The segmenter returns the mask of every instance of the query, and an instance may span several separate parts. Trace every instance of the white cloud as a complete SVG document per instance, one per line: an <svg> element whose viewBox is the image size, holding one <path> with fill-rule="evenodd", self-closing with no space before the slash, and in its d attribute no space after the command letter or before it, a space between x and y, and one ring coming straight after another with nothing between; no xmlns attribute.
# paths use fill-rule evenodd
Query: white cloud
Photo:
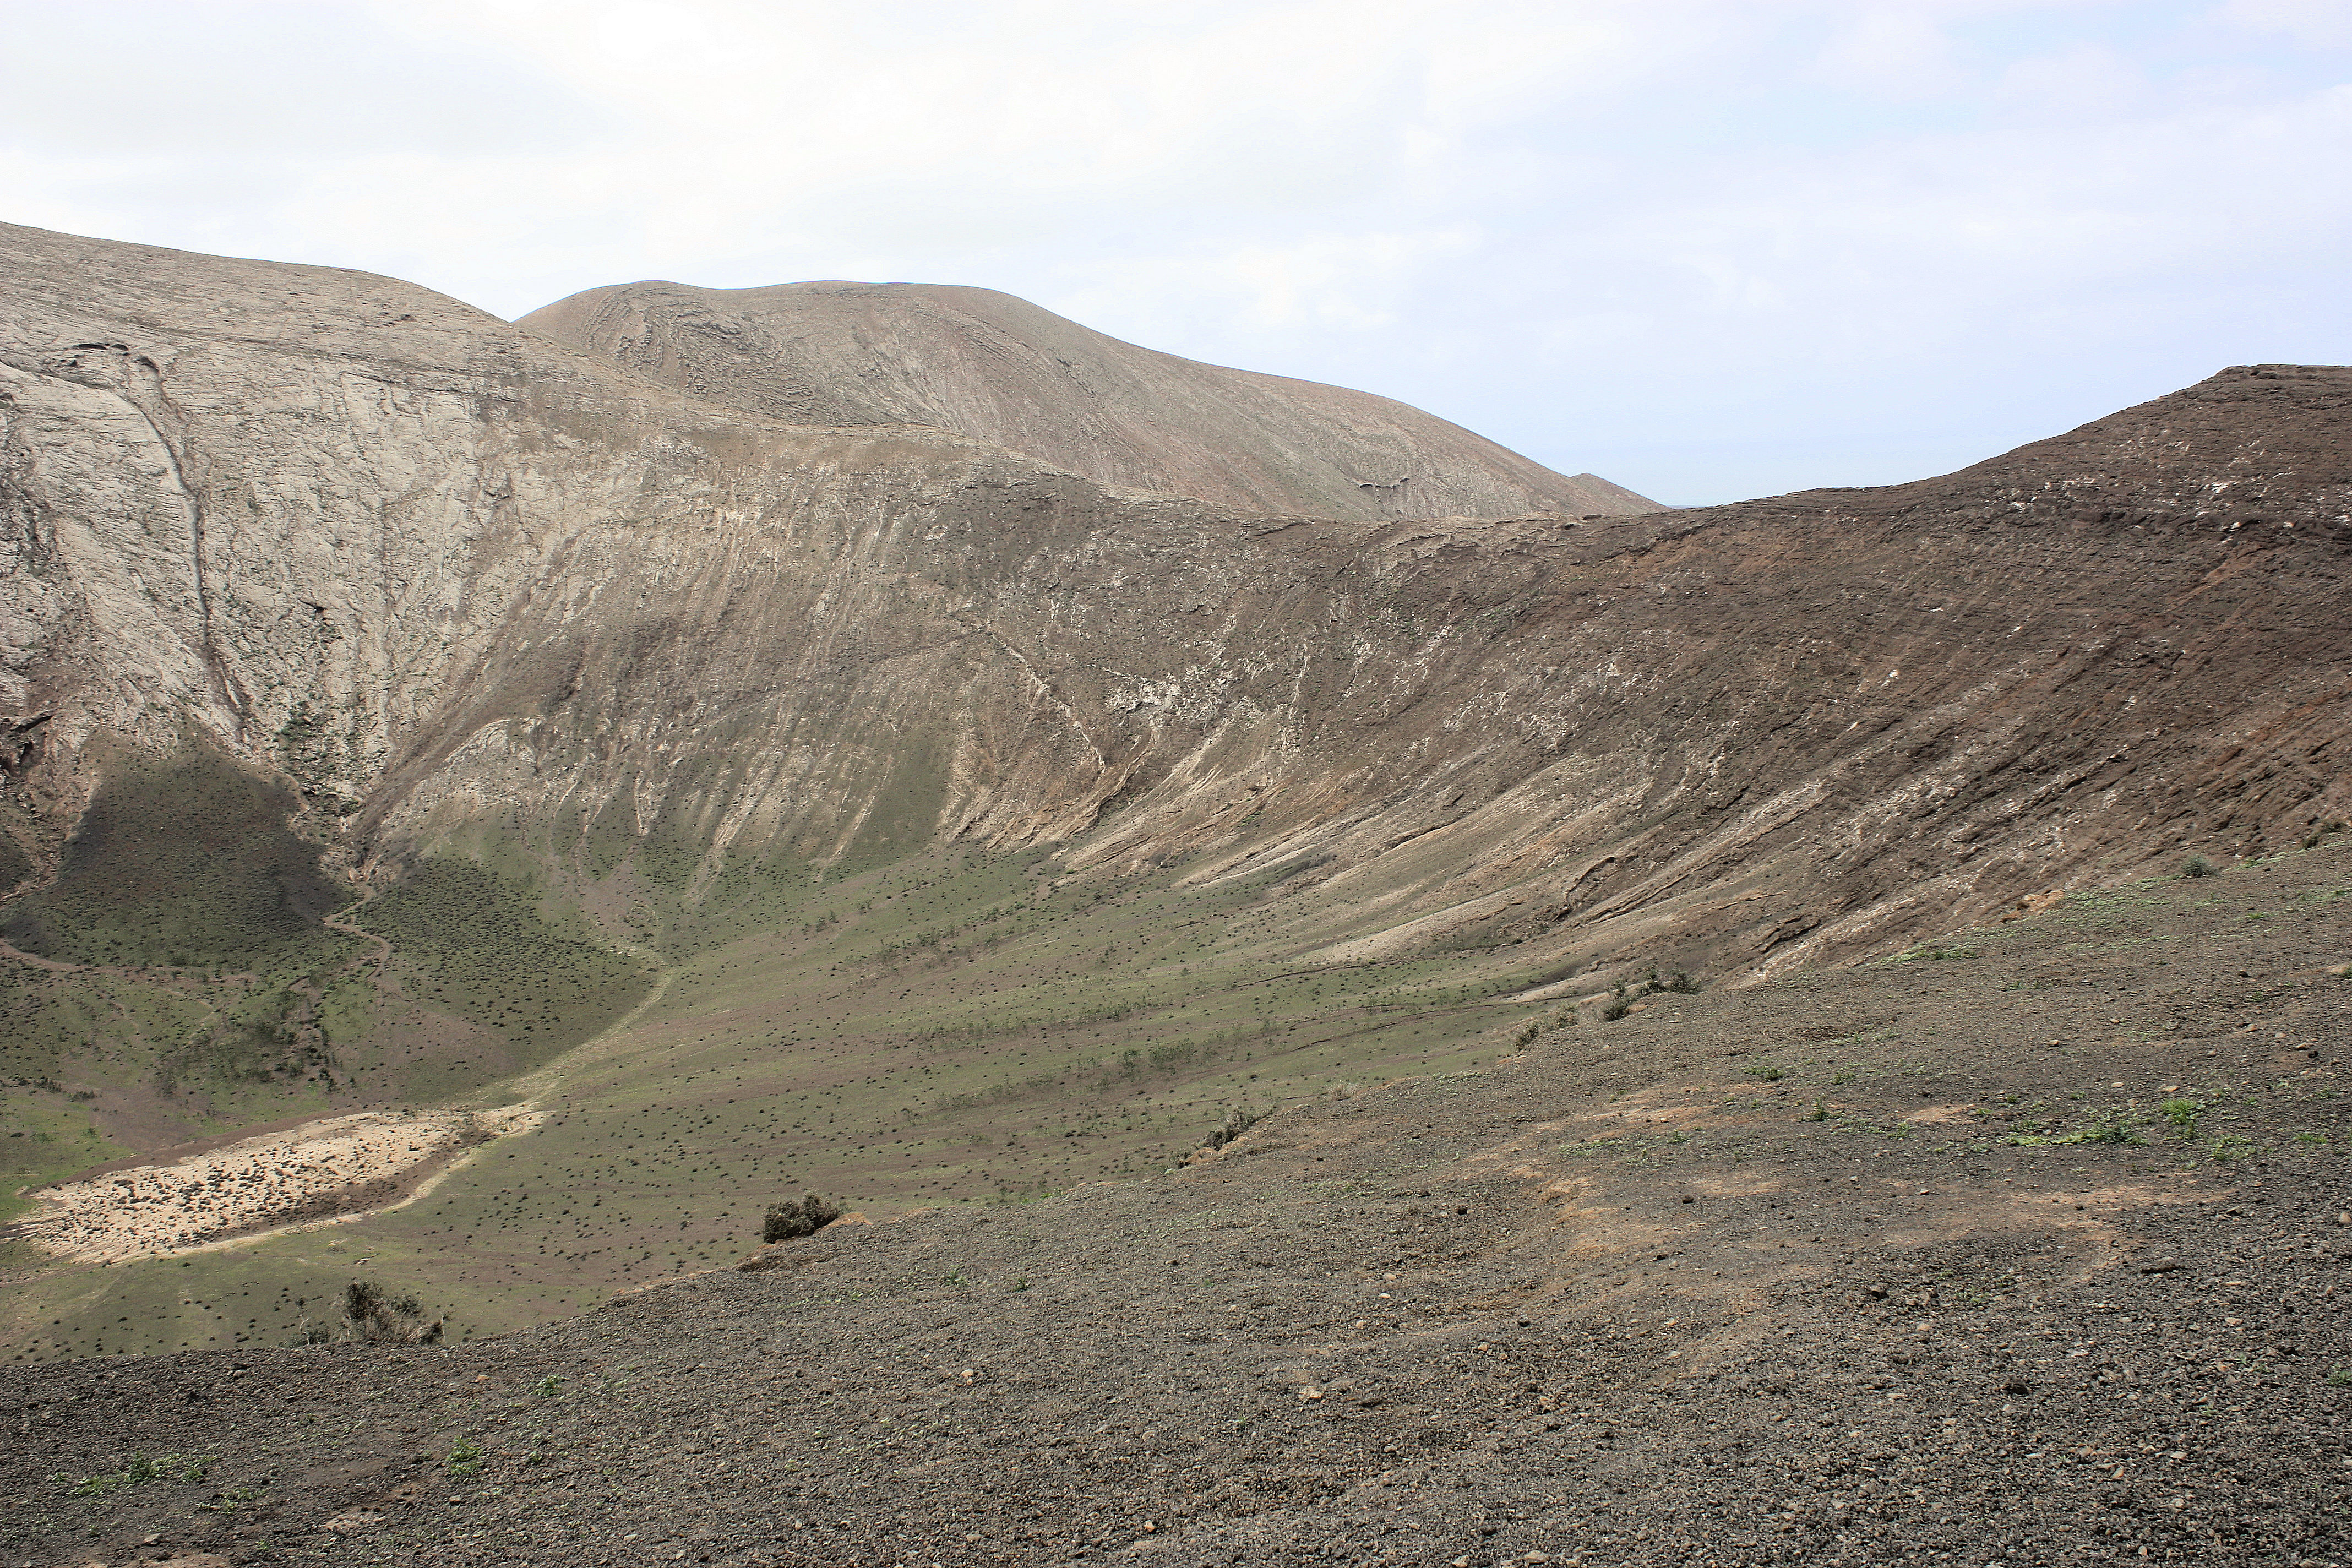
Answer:
<svg viewBox="0 0 2352 1568"><path fill-rule="evenodd" d="M916 278L1002 287L1154 348L1399 395L1547 459L1685 500L1947 467L2245 358L2352 358L2337 259L2352 221L2352 62L2338 5L2273 0L1230 0L1125 9L1051 0L863 7L734 0L404 0L400 4L0 4L0 174L14 220L166 244L388 270L510 315L580 288L655 275L731 287L810 277ZM102 79L56 64L103 58Z"/></svg>
<svg viewBox="0 0 2352 1568"><path fill-rule="evenodd" d="M2281 34L2302 43L2332 48L2352 47L2352 8L2340 0L2231 0L2221 8L2221 19L2231 26L2259 32Z"/></svg>

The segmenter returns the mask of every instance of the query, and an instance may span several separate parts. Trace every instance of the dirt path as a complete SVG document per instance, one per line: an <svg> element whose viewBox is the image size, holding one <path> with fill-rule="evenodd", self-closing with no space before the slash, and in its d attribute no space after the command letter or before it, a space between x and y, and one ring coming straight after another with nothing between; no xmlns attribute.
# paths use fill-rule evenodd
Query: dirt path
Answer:
<svg viewBox="0 0 2352 1568"><path fill-rule="evenodd" d="M523 1103L536 1106L580 1069L607 1054L610 1048L661 1001L677 971L662 962L658 955L641 948L628 947L619 950L658 965L656 982L642 999L626 1014L577 1047L527 1074L507 1080L507 1086L523 1095Z"/></svg>
<svg viewBox="0 0 2352 1568"><path fill-rule="evenodd" d="M226 982L254 983L259 976L248 972L237 972L200 977L166 968L146 968L128 965L89 964L54 960L24 952L0 940L0 958L11 959L51 973L94 973L161 984L196 984Z"/></svg>
<svg viewBox="0 0 2352 1568"><path fill-rule="evenodd" d="M374 980L379 988L396 991L390 979L389 964L394 951L392 943L387 938L352 923L348 917L363 909L373 897L373 892L363 894L355 902L344 909L320 917L320 923L325 928L365 941L373 946Z"/></svg>

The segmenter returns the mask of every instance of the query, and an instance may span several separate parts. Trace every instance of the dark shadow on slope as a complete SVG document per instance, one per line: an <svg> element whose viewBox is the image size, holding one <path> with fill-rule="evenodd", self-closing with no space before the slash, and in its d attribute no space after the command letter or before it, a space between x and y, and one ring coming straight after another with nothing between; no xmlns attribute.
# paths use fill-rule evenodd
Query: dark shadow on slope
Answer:
<svg viewBox="0 0 2352 1568"><path fill-rule="evenodd" d="M0 925L0 935L27 952L74 963L260 969L286 962L306 944L347 945L318 923L340 901L338 891L320 866L317 849L288 830L287 821L300 805L291 792L237 765L213 748L195 744L162 758L125 757L100 784L66 848L56 882L14 900Z"/></svg>

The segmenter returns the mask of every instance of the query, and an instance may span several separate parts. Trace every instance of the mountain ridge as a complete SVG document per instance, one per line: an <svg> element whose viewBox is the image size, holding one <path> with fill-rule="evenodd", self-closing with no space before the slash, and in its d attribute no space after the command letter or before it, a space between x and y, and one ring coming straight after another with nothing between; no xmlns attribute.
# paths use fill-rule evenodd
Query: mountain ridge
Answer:
<svg viewBox="0 0 2352 1568"><path fill-rule="evenodd" d="M940 841L1065 845L1072 867L1135 868L1197 856L1213 868L1326 856L1297 889L1369 877L1402 929L1449 939L1519 906L1641 911L1671 886L1726 885L1699 924L1718 921L1762 852L1876 861L1915 835L1868 793L1899 785L1976 816L1902 880L1948 887L1927 903L1884 873L1864 876L1798 947L1760 921L1739 941L1780 963L1854 945L1906 907L1965 917L2104 861L2118 875L2183 843L2158 778L2137 825L2055 841L1988 879L1969 846L2075 810L2035 776L2105 767L2092 709L1983 775L1972 771L2053 692L2113 684L2123 705L2177 704L2145 730L2176 750L2212 709L2312 727L2303 754L2328 753L2343 706L2323 674L2342 628L2297 577L2341 571L2345 372L2247 368L1941 479L1616 521L1262 521L1172 497L1108 491L994 446L915 426L783 426L678 395L391 279L173 255L13 230L10 271L27 303L0 349L14 382L11 716L47 738L12 770L21 848L51 856L91 782L73 763L101 731L168 746L184 721L303 784L332 857L389 869L466 825L515 813L546 863L604 822L629 842L681 835L709 878L732 853L828 865ZM2342 809L2341 789L2282 754L2258 793L2314 819ZM1734 830L1765 849L1706 850L1737 803L1780 799L1797 815ZM2188 606L2192 614L2119 674L2116 648ZM2189 689L2218 658L2258 675L2250 687ZM1323 924L1306 947L1400 941ZM1748 677L1758 658L1801 679L1796 693ZM1793 727L1826 751L1805 760L1768 739ZM2279 679L2308 686L2303 707L2275 708Z"/></svg>
<svg viewBox="0 0 2352 1568"><path fill-rule="evenodd" d="M1202 363L1112 339L1011 295L968 286L824 281L726 290L651 281L585 290L522 316L517 324L701 397L802 425L931 424L1015 450L1109 486L1176 493L1248 511L1379 519L1542 511L1597 517L1661 510L1656 503L1591 474L1561 477L1467 431L1392 400L1337 386Z"/></svg>
<svg viewBox="0 0 2352 1568"><path fill-rule="evenodd" d="M1235 1110L1488 1062L1541 1010L1595 1020L1663 975L1736 991L2180 867L2268 857L2347 817L2352 371L2251 365L1935 479L1627 517L1289 517L1119 488L929 424L793 425L707 400L395 280L0 228L0 937L47 965L0 969L0 1072L20 1186L247 1126L409 1104L496 1109L526 1080L580 1104L481 1159L550 1186L656 1134L595 1218L623 1228L556 1261L483 1252L516 1231L471 1176L366 1226L484 1325L513 1326L724 1245L743 1157L888 1211L960 1194L1015 1195L1164 1163ZM26 1320L86 1279L32 1261ZM207 1268L292 1268L277 1241Z"/></svg>

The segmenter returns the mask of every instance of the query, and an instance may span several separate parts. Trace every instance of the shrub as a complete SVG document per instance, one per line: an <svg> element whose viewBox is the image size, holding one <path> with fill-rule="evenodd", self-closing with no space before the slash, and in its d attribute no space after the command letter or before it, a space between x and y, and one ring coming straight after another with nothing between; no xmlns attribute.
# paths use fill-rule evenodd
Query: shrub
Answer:
<svg viewBox="0 0 2352 1568"><path fill-rule="evenodd" d="M2202 855L2191 857L2182 867L2183 875L2192 879L2200 879L2216 873L2218 868Z"/></svg>
<svg viewBox="0 0 2352 1568"><path fill-rule="evenodd" d="M1701 988L1700 984L1693 979L1686 972L1677 972L1670 978L1656 984L1654 988L1660 991L1685 994L1696 994Z"/></svg>
<svg viewBox="0 0 2352 1568"><path fill-rule="evenodd" d="M1230 1111L1219 1127L1209 1135L1204 1145L1210 1148L1221 1148L1236 1139L1261 1119L1262 1113L1252 1111L1243 1108L1236 1108Z"/></svg>
<svg viewBox="0 0 2352 1568"><path fill-rule="evenodd" d="M127 1487L141 1486L161 1481L197 1482L204 1479L215 1462L209 1456L166 1454L152 1457L134 1453L123 1469L116 1472L96 1474L70 1483L72 1496L104 1496ZM68 1478L60 1475L53 1479L64 1483Z"/></svg>
<svg viewBox="0 0 2352 1568"><path fill-rule="evenodd" d="M814 1193L809 1193L798 1201L787 1201L772 1205L765 1211L761 1232L761 1241L771 1243L809 1236L839 1218L843 1211L839 1205Z"/></svg>
<svg viewBox="0 0 2352 1568"><path fill-rule="evenodd" d="M2164 1100L2158 1109L2183 1137L2192 1139L2196 1137L2198 1119L2205 1107L2201 1101L2186 1098L2176 1098Z"/></svg>
<svg viewBox="0 0 2352 1568"><path fill-rule="evenodd" d="M446 1323L438 1319L427 1322L420 1300L413 1294L390 1295L373 1282L354 1280L345 1288L342 1314L348 1337L358 1342L404 1344L427 1344L438 1342Z"/></svg>

